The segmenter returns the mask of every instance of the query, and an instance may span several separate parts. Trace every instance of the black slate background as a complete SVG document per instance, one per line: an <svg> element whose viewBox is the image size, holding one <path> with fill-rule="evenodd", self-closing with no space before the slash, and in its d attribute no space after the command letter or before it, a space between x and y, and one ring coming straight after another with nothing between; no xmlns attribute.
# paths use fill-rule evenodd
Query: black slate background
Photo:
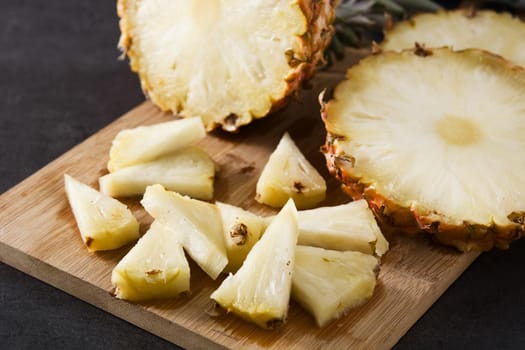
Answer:
<svg viewBox="0 0 525 350"><path fill-rule="evenodd" d="M144 100L137 78L129 71L127 63L118 60L116 45L119 35L114 1L102 0L83 1L77 0L0 0L0 193L5 191ZM485 253L467 270L399 342L395 349L525 349L525 281L523 277L525 265L525 240L514 244L510 250ZM172 349L177 348L165 341L8 266L0 264L0 348L5 349Z"/></svg>

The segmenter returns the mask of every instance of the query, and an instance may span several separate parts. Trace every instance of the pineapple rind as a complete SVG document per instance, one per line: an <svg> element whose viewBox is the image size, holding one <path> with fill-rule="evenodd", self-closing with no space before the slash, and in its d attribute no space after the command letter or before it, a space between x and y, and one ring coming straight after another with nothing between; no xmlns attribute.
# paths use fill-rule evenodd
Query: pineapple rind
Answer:
<svg viewBox="0 0 525 350"><path fill-rule="evenodd" d="M165 122L147 126L140 126L136 128L123 130L119 132L113 140L110 150L110 158L108 162L108 170L111 172L134 165L148 162L192 145L204 138L206 133L202 121L198 116L190 118Z"/></svg>
<svg viewBox="0 0 525 350"><path fill-rule="evenodd" d="M278 1L270 5L264 1L247 2L240 0L230 0L215 8L208 3L179 1L151 2L141 2L134 0L119 0L117 4L121 33L119 46L129 58L132 70L139 74L143 90L155 104L164 110L178 113L183 116L201 115L208 131L220 126L227 131L235 131L242 125L248 124L253 119L263 117L287 103L287 97L299 89L301 85L313 75L318 64L323 61L323 49L328 46L334 31L332 24L335 17L336 2L327 0L322 1L300 0L296 2ZM239 14L232 17L226 6L234 7ZM223 28L220 21L214 22L220 15L222 21L229 24ZM175 28L173 20L178 15L180 24ZM184 65L185 60L197 62L193 65ZM239 22L239 17L251 19ZM174 44L178 50L169 50ZM266 64L271 67L261 70ZM180 38L179 42L174 42L174 38ZM185 73L194 80L186 78ZM273 18L269 23L266 18Z"/></svg>
<svg viewBox="0 0 525 350"><path fill-rule="evenodd" d="M157 184L147 187L141 203L147 212L156 220L170 229L177 230L182 236L181 243L188 254L212 279L216 279L228 263L227 255L223 235L221 218L215 205L181 195L175 192L165 190L162 186Z"/></svg>
<svg viewBox="0 0 525 350"><path fill-rule="evenodd" d="M148 162L133 165L115 171L99 178L100 191L114 197L121 197L142 195L147 186L157 184L164 186L167 190L174 191L199 199L208 200L213 198L213 187L215 171L215 164L209 155L203 150L194 146L190 146L174 153Z"/></svg>
<svg viewBox="0 0 525 350"><path fill-rule="evenodd" d="M342 181L345 191L355 199L366 198L381 224L409 231L425 230L439 242L454 246L462 251L490 249L494 246L504 248L512 241L525 235L525 227L518 214L524 211L525 203L519 189L524 187L525 144L521 136L525 131L524 119L525 101L522 97L525 84L525 70L500 57L481 50L472 49L455 52L447 48L427 50L418 48L398 53L386 52L367 58L347 72L348 80L339 85L335 92L335 98L321 108L327 131L327 141L323 149L329 170ZM362 129L369 120L395 114L391 110L403 99L402 90L413 89L410 83L419 85L412 93L418 95L411 101L430 101L431 105L421 106L413 105L417 113L404 112L415 123L432 120L432 114L444 107L460 104L478 112L471 117L486 116L472 124L482 132L475 135L482 151L473 146L469 158L461 155L470 153L470 146L452 145L447 155L468 161L482 160L477 165L490 164L488 169L476 167L464 171L464 162L457 168L442 164L440 159L432 157L431 148L423 143L430 138L424 126L414 126L409 134L405 133L407 151L404 158L388 169L380 161L387 153L376 152L373 162L363 157L359 143L371 144L357 138L361 135L373 135L371 129ZM444 187L439 180L427 186L413 186L442 172L428 171L436 163L442 168L455 169L466 179L456 183L464 186ZM381 176L403 175L418 168L421 176L404 180L406 187L392 186L388 182L384 183L362 166L369 167L375 163L385 173ZM393 126L401 124L392 122L389 126L380 127L376 124L373 129L377 139L393 140ZM397 93L385 88L380 78L386 70L400 76L396 81ZM429 94L427 90L441 85L448 86L453 85L455 89ZM433 198L434 202L425 201L425 197L405 195L416 190L426 190L426 198ZM450 103L442 98L453 95L461 102ZM480 179L486 179L486 184L477 190L473 190ZM484 174L503 174L492 179ZM458 196L459 191L468 191L468 195ZM427 153L417 152L416 144ZM405 80L412 75L417 81ZM449 169L447 175L458 175ZM379 105L379 110L366 110ZM504 123L500 122L504 116L508 120ZM413 131L419 129L421 136ZM507 180L501 181L504 173ZM352 97L346 94L352 90ZM434 203L444 203L440 207ZM418 117L425 114L426 119ZM456 189L449 195L451 188ZM435 96L431 101L428 96ZM370 151L374 146L367 146ZM422 72L416 75L411 72Z"/></svg>
<svg viewBox="0 0 525 350"><path fill-rule="evenodd" d="M239 270L234 274L230 274L212 294L211 298L217 302L223 308L263 328L272 328L285 321L287 316L292 280L292 273L294 269L295 249L298 235L297 222L297 212L291 199L279 213L266 230L262 237L252 248Z"/></svg>
<svg viewBox="0 0 525 350"><path fill-rule="evenodd" d="M266 204L273 207L280 208L291 198L293 199L297 208L302 209L313 207L325 199L326 191L326 182L320 174L306 158L291 138L289 134L285 133L270 156L261 173L256 185L256 200L261 203Z"/></svg>
<svg viewBox="0 0 525 350"><path fill-rule="evenodd" d="M91 251L106 250L117 249L139 238L139 223L127 206L117 200L97 191L66 174L64 176L65 190L80 232L83 240L87 247Z"/></svg>
<svg viewBox="0 0 525 350"><path fill-rule="evenodd" d="M424 45L428 48L448 46L456 50L471 48L483 49L502 56L516 64L525 67L525 52L519 39L525 38L525 22L507 13L498 13L487 10L473 11L456 10L454 11L440 11L436 13L425 13L414 16L406 21L396 23L392 28L385 31L385 39L379 46L385 50L400 50L413 47L416 42Z"/></svg>
<svg viewBox="0 0 525 350"><path fill-rule="evenodd" d="M190 269L180 242L181 238L178 232L166 228L155 220L145 235L141 237L137 243L122 259L113 270L111 280L115 290L115 296L120 299L124 299L132 301L140 301L144 300L174 297L190 289Z"/></svg>
<svg viewBox="0 0 525 350"><path fill-rule="evenodd" d="M377 258L360 252L327 250L322 248L298 245L295 256L296 261L292 281L292 298L300 304L314 316L319 327L323 327L332 320L339 318L350 310L363 304L372 297L376 284L376 275L379 267Z"/></svg>

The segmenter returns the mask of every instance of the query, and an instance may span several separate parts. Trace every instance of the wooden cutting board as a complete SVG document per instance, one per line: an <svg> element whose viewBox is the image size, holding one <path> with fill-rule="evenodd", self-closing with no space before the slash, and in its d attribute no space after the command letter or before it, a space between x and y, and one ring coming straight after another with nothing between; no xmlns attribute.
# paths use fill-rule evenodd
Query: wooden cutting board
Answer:
<svg viewBox="0 0 525 350"><path fill-rule="evenodd" d="M191 294L171 300L134 304L116 299L109 294L111 270L131 247L107 252L89 253L82 242L63 189L63 174L67 173L98 189L98 177L105 174L111 140L122 129L172 120L172 116L161 112L149 102L145 102L0 196L0 260L12 266L187 349L237 348L264 349L386 349L392 347L400 338L469 265L477 257L476 253L461 254L453 250L433 245L424 237L410 238L402 236L388 236L392 248L383 258L377 289L369 302L323 329L316 327L312 317L292 301L287 324L275 331L262 330L231 315L212 317L208 311L212 305L209 296L224 277L212 282L196 265L192 263ZM318 94L322 89L331 88L344 77L343 71L363 54L351 51L345 60L329 71L317 73L310 90L305 91L285 109L271 116L255 122L233 135L219 131L209 134L201 143L220 167L215 183L215 199L265 215L276 212L254 201L256 181L268 157L285 131L289 132L300 148L327 180L328 186L327 200L322 205L334 205L349 201L328 173L319 149L326 135L319 115ZM141 229L144 233L152 220L138 204L138 199L126 199L125 203L131 207L142 224Z"/></svg>

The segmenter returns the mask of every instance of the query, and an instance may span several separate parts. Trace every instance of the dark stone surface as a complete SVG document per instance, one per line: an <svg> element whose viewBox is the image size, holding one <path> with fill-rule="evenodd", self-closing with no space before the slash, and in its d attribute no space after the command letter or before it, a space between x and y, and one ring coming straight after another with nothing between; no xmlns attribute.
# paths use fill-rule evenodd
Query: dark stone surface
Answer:
<svg viewBox="0 0 525 350"><path fill-rule="evenodd" d="M116 49L118 30L114 1L46 0L16 1L0 0L0 193L5 191L142 101L138 80L130 71L126 63L117 60L119 53ZM516 243L509 251L495 251L482 255L399 342L395 349L522 349L525 343L525 282L522 276L525 266L525 241ZM159 349L177 348L163 340L5 265L0 264L0 348L5 349L60 349L64 348Z"/></svg>

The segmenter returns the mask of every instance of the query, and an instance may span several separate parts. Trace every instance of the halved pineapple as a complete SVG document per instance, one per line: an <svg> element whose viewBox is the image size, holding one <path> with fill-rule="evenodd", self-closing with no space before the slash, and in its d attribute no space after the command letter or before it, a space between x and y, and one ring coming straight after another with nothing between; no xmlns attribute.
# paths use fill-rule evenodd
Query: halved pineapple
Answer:
<svg viewBox="0 0 525 350"><path fill-rule="evenodd" d="M168 229L155 220L145 235L141 237L137 243L122 259L113 270L111 280L115 290L115 294L117 298L133 301L174 297L181 293L190 290L190 269L181 244L181 234L176 230Z"/></svg>
<svg viewBox="0 0 525 350"><path fill-rule="evenodd" d="M502 248L525 234L525 137L525 70L495 55L479 50L467 50L456 52L446 48L429 50L419 48L398 53L386 52L366 58L347 72L347 79L336 88L333 100L323 106L322 113L328 134L324 150L329 168L343 183L346 190L354 199L365 198L381 222L407 229L419 228L428 231L439 241L466 251L473 249L486 250L495 245Z"/></svg>
<svg viewBox="0 0 525 350"><path fill-rule="evenodd" d="M155 184L160 184L169 190L178 192L198 199L209 200L213 198L213 187L215 171L215 164L208 154L203 150L195 146L191 146L174 153L148 162L134 165L121 169L103 176L99 179L100 191L113 197L132 196L143 194L147 186Z"/></svg>
<svg viewBox="0 0 525 350"><path fill-rule="evenodd" d="M212 279L216 279L228 263L227 255L223 235L221 218L215 205L183 196L175 192L167 191L159 184L147 187L141 203L148 213L155 219L170 229L179 231L181 235L181 243L188 254Z"/></svg>
<svg viewBox="0 0 525 350"><path fill-rule="evenodd" d="M380 257L389 250L389 244L383 235L366 200L362 199L345 204L329 207L323 207L314 209L298 211L299 231L299 235L298 244L318 247L335 250L354 250L369 254L374 254Z"/></svg>
<svg viewBox="0 0 525 350"><path fill-rule="evenodd" d="M509 13L498 13L491 11L467 11L457 10L455 11L442 11L435 13L425 13L417 15L404 22L397 23L390 29L386 30L384 40L381 44L381 48L388 50L400 50L414 47L415 43L424 44L427 48L449 46L456 50L471 48L484 49L502 56L516 64L525 67L525 50L522 45L525 37L525 23L518 18L513 18Z"/></svg>
<svg viewBox="0 0 525 350"><path fill-rule="evenodd" d="M328 0L300 0L296 1L280 0L269 2L265 0L192 0L160 0L154 1L118 0L121 35L119 46L129 57L132 70L139 74L142 87L152 101L162 109L186 116L200 115L209 131L219 125L225 130L234 131L254 118L260 118L285 103L286 97L296 91L304 81L313 75L316 66L323 58L323 49L329 44L333 31L332 24L335 14L335 2Z"/></svg>
<svg viewBox="0 0 525 350"><path fill-rule="evenodd" d="M261 203L274 207L281 207L287 202L289 198L293 199L297 208L301 209L313 207L325 199L326 191L326 184L323 178L301 152L289 135L285 133L276 148L270 156L266 164L261 173L256 186L256 200Z"/></svg>
<svg viewBox="0 0 525 350"><path fill-rule="evenodd" d="M370 255L352 251L340 251L328 250L321 248L300 245L296 247L295 260L292 282L292 298L300 304L315 317L318 326L323 327L332 320L339 318L351 309L363 304L372 297L376 284L379 267L377 258Z"/></svg>
<svg viewBox="0 0 525 350"><path fill-rule="evenodd" d="M65 190L82 238L87 247L90 251L107 250L115 249L123 246L139 238L139 224L128 207L117 200L99 192L83 183L66 174L64 176Z"/></svg>
<svg viewBox="0 0 525 350"><path fill-rule="evenodd" d="M264 218L238 207L220 202L215 202L221 216L222 220L224 238L228 259L228 264L224 271L227 272L234 272L239 269L254 244L258 241L266 227Z"/></svg>
<svg viewBox="0 0 525 350"><path fill-rule="evenodd" d="M291 199L282 209L267 229L261 239L255 244L241 267L234 275L230 274L210 297L226 310L235 314L264 328L273 328L285 321L288 311L295 251L298 233L297 226L297 211Z"/></svg>
<svg viewBox="0 0 525 350"><path fill-rule="evenodd" d="M130 129L126 129L119 132L113 140L110 152L110 158L108 164L108 171L113 172L123 168L142 163L148 162L192 145L205 137L205 130L202 121L199 117L193 117L191 118L178 120Z"/></svg>

